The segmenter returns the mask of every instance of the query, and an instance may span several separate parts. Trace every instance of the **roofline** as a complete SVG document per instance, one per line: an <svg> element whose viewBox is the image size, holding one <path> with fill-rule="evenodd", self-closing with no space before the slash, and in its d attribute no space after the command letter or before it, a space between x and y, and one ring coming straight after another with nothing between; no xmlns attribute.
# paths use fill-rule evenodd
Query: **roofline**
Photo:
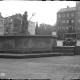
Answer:
<svg viewBox="0 0 80 80"><path fill-rule="evenodd" d="M68 9L68 8L62 8L56 13L61 13L65 12L76 11L76 10L64 11L59 11L62 9ZM77 8L75 7L69 7L69 9L71 8Z"/></svg>

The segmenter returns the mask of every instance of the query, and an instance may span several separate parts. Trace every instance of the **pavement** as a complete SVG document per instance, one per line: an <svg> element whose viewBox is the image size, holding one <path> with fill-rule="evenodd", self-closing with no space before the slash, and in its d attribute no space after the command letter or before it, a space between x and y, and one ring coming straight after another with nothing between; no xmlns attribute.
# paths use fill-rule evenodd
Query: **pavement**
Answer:
<svg viewBox="0 0 80 80"><path fill-rule="evenodd" d="M19 79L44 79L59 80L64 80L77 79L79 78L80 80L80 56L56 56L58 57L54 56L56 57L48 57L34 58L18 59L10 59L0 58L0 78L3 79L1 78L5 79L3 78ZM63 41L59 41L58 44L58 46L61 46L62 42ZM78 42L77 44L79 45L80 43Z"/></svg>
<svg viewBox="0 0 80 80"><path fill-rule="evenodd" d="M61 56L59 57L50 57L38 58L22 59L0 59L0 78L4 78L19 79L44 79L59 80L69 80L73 78L73 79L77 78L76 79L80 78L80 56Z"/></svg>

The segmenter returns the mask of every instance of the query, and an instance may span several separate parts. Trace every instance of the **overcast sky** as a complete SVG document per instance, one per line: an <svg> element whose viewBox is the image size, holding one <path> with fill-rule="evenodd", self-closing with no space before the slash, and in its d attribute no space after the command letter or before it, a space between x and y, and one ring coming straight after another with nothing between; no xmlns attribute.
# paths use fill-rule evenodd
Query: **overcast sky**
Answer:
<svg viewBox="0 0 80 80"><path fill-rule="evenodd" d="M53 25L56 23L56 18L57 14L56 14L61 8L65 8L68 7L66 6L75 7L76 3L73 1L0 1L0 12L1 12L3 17L7 16L11 16L13 14L14 16L15 13L19 13L23 14L25 12L23 11L28 11L28 16L29 14L28 19L30 19L32 13L36 13L36 14L31 20L35 22L38 21L39 25L41 23L45 23Z"/></svg>

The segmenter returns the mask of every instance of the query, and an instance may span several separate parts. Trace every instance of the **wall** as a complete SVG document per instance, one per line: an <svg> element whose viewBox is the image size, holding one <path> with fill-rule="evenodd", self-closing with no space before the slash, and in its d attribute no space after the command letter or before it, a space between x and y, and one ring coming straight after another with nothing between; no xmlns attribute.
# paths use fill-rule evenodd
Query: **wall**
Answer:
<svg viewBox="0 0 80 80"><path fill-rule="evenodd" d="M4 35L4 19L2 18L0 18L0 35Z"/></svg>
<svg viewBox="0 0 80 80"><path fill-rule="evenodd" d="M36 25L35 27L35 22L28 21L30 22L27 24L29 24L28 29L28 30L30 33L30 35L35 35L35 31Z"/></svg>
<svg viewBox="0 0 80 80"><path fill-rule="evenodd" d="M35 38L33 37L29 38L8 38L10 39L2 38L0 40L0 49L2 50L3 49L7 49L12 50L10 49L19 50L23 51L22 50L24 51L25 50L38 50L47 49L51 49L53 45L54 46L57 46L57 43L56 38L47 38L41 37L43 38L39 37L41 38L37 37Z"/></svg>

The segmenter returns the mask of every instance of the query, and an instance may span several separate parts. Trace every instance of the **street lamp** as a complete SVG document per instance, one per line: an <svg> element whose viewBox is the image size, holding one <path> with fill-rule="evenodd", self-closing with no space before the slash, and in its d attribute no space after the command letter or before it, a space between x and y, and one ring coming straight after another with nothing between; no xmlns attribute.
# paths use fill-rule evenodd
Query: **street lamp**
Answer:
<svg viewBox="0 0 80 80"><path fill-rule="evenodd" d="M33 13L31 17L28 21L28 29L29 31L30 24L30 20L31 20L34 15L35 17L35 13Z"/></svg>
<svg viewBox="0 0 80 80"><path fill-rule="evenodd" d="M34 12L29 20L30 21L31 20L34 15L35 17L35 13Z"/></svg>

